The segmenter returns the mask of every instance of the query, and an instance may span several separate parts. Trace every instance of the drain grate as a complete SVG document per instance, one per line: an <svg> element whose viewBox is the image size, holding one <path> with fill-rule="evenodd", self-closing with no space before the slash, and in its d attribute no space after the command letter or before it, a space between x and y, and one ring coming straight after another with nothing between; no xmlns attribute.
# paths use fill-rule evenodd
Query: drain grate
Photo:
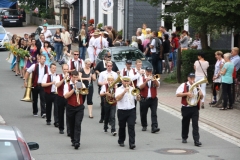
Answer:
<svg viewBox="0 0 240 160"><path fill-rule="evenodd" d="M212 155L208 155L208 157L212 158L216 158L220 156Z"/></svg>
<svg viewBox="0 0 240 160"><path fill-rule="evenodd" d="M193 149L189 149L175 148L163 148L165 149L161 149L154 151L157 153L171 155L186 155L198 153L199 152Z"/></svg>

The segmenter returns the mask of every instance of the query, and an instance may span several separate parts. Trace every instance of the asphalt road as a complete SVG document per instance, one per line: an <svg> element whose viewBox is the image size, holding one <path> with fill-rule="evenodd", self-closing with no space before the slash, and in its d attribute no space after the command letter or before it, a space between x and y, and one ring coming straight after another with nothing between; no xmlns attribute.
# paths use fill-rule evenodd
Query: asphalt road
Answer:
<svg viewBox="0 0 240 160"><path fill-rule="evenodd" d="M98 122L100 118L100 108L99 106L100 100L99 96L95 93L93 98L94 102L93 114L94 118L89 120L87 108L86 110L82 124L81 145L78 151L71 146L70 138L66 134L62 135L59 134L57 129L53 125L47 126L45 119L38 117L33 117L31 103L19 101L23 96L25 89L22 89L23 84L23 80L15 76L14 72L10 71L10 64L6 60L8 52L4 51L0 51L0 103L0 114L6 122L6 125L13 125L18 127L22 132L26 140L29 142L33 141L39 143L40 149L32 152L32 156L37 160L54 160L101 159L135 159L142 160L140 159L156 160L156 159L171 160L240 160L240 148L237 146L210 133L203 128L200 128L200 140L204 146L195 148L191 133L190 131L188 142L187 144L181 144L181 119L163 110L164 106L159 106L158 113L158 120L161 130L159 133L155 134L150 133L150 112L149 110L148 117L149 126L147 132L142 132L139 117L139 106L137 109L137 123L135 127L136 133L136 149L131 151L128 147L128 135L125 143L125 147L119 147L117 142L118 138L110 135L110 129L108 133L103 133L103 124L99 124ZM60 67L58 66L58 72L60 72ZM29 28L23 27L21 29L27 29ZM97 91L96 84L94 90ZM161 93L161 87L158 92ZM18 31L19 27L14 30ZM163 154L164 150L168 151ZM18 33L24 32L22 30ZM117 122L116 127L118 128Z"/></svg>

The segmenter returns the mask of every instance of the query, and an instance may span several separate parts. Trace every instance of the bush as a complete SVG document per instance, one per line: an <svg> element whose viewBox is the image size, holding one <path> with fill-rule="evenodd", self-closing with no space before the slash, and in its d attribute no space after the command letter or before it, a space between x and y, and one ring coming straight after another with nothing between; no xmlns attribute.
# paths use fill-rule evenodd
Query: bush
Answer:
<svg viewBox="0 0 240 160"><path fill-rule="evenodd" d="M213 77L216 60L215 56L215 52L219 50L201 50L203 51L195 50L183 50L181 60L182 65L181 66L181 77L182 81L186 81L187 77L187 75L191 72L195 73L194 68L194 64L197 59L197 55L200 51L201 52L205 53L205 60L209 62L209 67L207 71L208 79L209 83L213 82L212 81L212 77ZM229 52L231 51L228 51L224 50L223 53Z"/></svg>

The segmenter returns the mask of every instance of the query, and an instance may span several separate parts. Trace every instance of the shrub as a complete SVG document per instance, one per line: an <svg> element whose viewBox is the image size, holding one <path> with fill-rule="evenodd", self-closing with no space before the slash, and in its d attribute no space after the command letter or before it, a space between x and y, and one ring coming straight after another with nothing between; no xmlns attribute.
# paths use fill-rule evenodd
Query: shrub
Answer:
<svg viewBox="0 0 240 160"><path fill-rule="evenodd" d="M181 77L182 81L186 81L187 77L187 75L191 72L195 73L194 68L194 64L197 59L197 55L200 51L201 52L205 53L205 60L209 62L209 67L207 71L208 79L209 83L213 82L212 81L212 77L213 77L216 60L215 56L215 52L219 50L201 50L203 51L195 50L185 50L182 52L181 61L182 65L181 66ZM231 51L222 50L223 53L229 52Z"/></svg>

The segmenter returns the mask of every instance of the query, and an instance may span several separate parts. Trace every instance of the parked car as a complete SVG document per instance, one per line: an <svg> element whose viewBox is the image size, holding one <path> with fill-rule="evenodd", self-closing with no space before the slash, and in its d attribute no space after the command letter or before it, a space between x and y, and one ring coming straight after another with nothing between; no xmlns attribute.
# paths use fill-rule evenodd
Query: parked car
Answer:
<svg viewBox="0 0 240 160"><path fill-rule="evenodd" d="M4 27L7 26L23 26L23 22L22 21L23 17L19 14L17 9L2 9L0 12L0 17L2 24Z"/></svg>
<svg viewBox="0 0 240 160"><path fill-rule="evenodd" d="M11 126L0 125L0 159L3 160L14 160L31 160L35 159L31 156L30 150L35 150L39 149L39 145L37 143L33 142L29 142L27 143L23 137L23 136L21 132L17 127Z"/></svg>
<svg viewBox="0 0 240 160"><path fill-rule="evenodd" d="M111 60L114 61L119 69L120 70L124 68L125 66L125 61L129 59L133 60L132 61L132 68L136 67L135 66L135 61L138 59L142 60L142 68L144 69L149 66L150 67L152 67L152 65L145 56L140 50L134 47L123 46L119 46L117 47L113 47L105 48L99 53L96 62L97 60L97 63L103 60L105 53L110 52L112 55Z"/></svg>
<svg viewBox="0 0 240 160"><path fill-rule="evenodd" d="M64 26L60 25L49 25L48 24L47 29L51 31L52 35L50 43L51 43L52 46L54 42L53 38L55 33L57 29L60 29L60 31L61 33L61 29L64 28ZM39 38L39 36L42 30L43 30L43 26L38 26L38 27L35 32L35 39L38 40Z"/></svg>
<svg viewBox="0 0 240 160"><path fill-rule="evenodd" d="M11 35L8 31L7 33L3 26L0 26L0 49L5 49L4 44L5 43L9 43L11 39L12 36Z"/></svg>

